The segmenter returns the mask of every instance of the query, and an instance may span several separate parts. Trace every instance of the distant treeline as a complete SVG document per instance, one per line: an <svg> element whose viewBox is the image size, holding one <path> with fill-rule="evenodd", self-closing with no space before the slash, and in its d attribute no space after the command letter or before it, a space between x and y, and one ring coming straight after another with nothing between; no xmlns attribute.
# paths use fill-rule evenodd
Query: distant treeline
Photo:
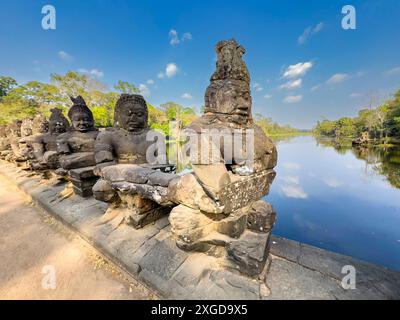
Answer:
<svg viewBox="0 0 400 320"><path fill-rule="evenodd" d="M0 124L7 124L13 120L26 118L41 113L48 116L51 108L58 107L66 113L71 103L69 96L82 96L93 113L97 127L109 127L113 125L114 110L115 104L121 93L139 93L140 91L134 84L119 80L112 90L98 80L81 73L70 71L64 75L50 74L50 83L44 83L36 81L32 81L19 85L15 79L5 76L0 76ZM149 123L151 127L169 135L170 122L173 120L177 121L184 127L200 116L194 107L186 107L173 102L167 102L156 107L148 103L149 117ZM287 126L281 126L258 113L254 121L269 135L294 135L300 131Z"/></svg>
<svg viewBox="0 0 400 320"><path fill-rule="evenodd" d="M344 117L333 121L327 120L319 121L313 131L317 136L324 136L333 137L338 139L343 138L350 138L354 139L362 137L374 140L381 142L387 140L393 139L397 140L400 139L400 89L394 95L392 99L388 100L381 105L375 108L368 108L360 110L357 117L352 118L348 117Z"/></svg>

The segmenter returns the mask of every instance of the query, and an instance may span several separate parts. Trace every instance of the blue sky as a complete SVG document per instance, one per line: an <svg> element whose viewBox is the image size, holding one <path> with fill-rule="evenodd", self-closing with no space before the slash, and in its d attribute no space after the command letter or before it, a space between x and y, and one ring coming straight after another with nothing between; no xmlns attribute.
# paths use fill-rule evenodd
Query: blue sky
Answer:
<svg viewBox="0 0 400 320"><path fill-rule="evenodd" d="M400 87L400 61L399 20L400 4L399 0L333 1L203 1L130 1L122 0L54 1L2 0L0 15L0 74L15 77L20 84L30 80L49 81L49 73L64 73L71 69L89 73L111 87L119 79L140 85L148 101L154 105L172 101L199 108L204 102L204 93L215 66L214 46L218 40L234 38L248 50L244 57L249 69L252 81L253 113L259 112L281 123L303 128L310 128L320 119L356 115L357 111L367 104L369 95L383 100ZM342 6L350 4L356 8L357 30L345 30L341 28ZM43 30L41 8L49 3L56 8L57 30Z"/></svg>

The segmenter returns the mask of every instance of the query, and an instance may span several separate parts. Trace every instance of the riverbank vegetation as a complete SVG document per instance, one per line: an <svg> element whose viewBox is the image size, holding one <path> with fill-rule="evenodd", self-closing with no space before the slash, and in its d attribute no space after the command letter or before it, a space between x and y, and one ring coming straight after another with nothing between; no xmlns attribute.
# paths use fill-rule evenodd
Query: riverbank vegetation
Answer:
<svg viewBox="0 0 400 320"><path fill-rule="evenodd" d="M50 74L50 84L32 80L20 86L15 79L5 76L0 76L0 124L7 124L16 119L23 119L41 113L48 116L52 108L56 107L60 108L66 113L71 103L69 96L81 95L92 110L97 127L110 127L113 123L114 109L116 101L121 93L140 93L139 89L133 84L119 80L110 91L105 84L98 80L81 73L70 71L64 75L56 74ZM170 101L155 107L148 102L149 118L149 123L151 127L162 132L167 135L171 135L171 122L175 121L183 128L200 116L200 111L193 107L181 105ZM306 134L289 126L282 126L258 113L255 118L255 122L270 136L292 136Z"/></svg>
<svg viewBox="0 0 400 320"><path fill-rule="evenodd" d="M360 110L355 118L345 117L333 121L325 120L318 122L313 132L316 136L325 136L334 138L338 140L347 140L351 139L355 141L366 142L364 143L372 142L378 144L386 144L390 142L396 142L400 141L400 89L391 98L375 108L368 108Z"/></svg>

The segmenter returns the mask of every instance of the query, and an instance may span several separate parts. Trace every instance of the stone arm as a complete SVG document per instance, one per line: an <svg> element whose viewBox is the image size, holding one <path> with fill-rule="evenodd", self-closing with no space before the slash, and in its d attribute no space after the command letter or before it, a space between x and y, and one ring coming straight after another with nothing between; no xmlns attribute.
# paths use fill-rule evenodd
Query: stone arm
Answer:
<svg viewBox="0 0 400 320"><path fill-rule="evenodd" d="M42 162L43 161L44 151L45 153L44 143L42 139L38 137L32 142L33 154L35 158L38 162Z"/></svg>
<svg viewBox="0 0 400 320"><path fill-rule="evenodd" d="M99 133L96 139L94 147L96 165L97 164L108 162L115 160L114 154L114 150L111 133L106 131L104 132Z"/></svg>
<svg viewBox="0 0 400 320"><path fill-rule="evenodd" d="M67 154L71 153L71 151L66 134L64 133L65 134L61 134L57 139L57 152L61 154Z"/></svg>

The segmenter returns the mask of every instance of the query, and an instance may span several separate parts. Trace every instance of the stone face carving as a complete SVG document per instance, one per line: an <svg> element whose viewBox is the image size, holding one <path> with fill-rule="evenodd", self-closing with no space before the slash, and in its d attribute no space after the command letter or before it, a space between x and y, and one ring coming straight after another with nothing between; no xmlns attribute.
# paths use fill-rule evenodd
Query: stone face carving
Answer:
<svg viewBox="0 0 400 320"><path fill-rule="evenodd" d="M69 123L62 113L61 109L53 108L55 109L51 109L51 113L48 124L48 133L46 129L45 131L46 123L38 121L36 128L37 134L32 137L31 141L34 158L31 162L31 166L34 170L49 169L57 169L59 165L57 149L57 137L61 134L66 132L69 128Z"/></svg>
<svg viewBox="0 0 400 320"><path fill-rule="evenodd" d="M180 204L172 209L169 220L179 248L186 250L207 251L208 253L225 256L233 267L250 276L255 276L261 272L266 262L269 250L270 233L275 220L275 212L271 205L259 199L269 193L269 188L275 176L274 168L277 161L277 154L275 145L253 121L251 113L252 100L250 90L250 77L242 56L246 50L234 40L220 41L216 47L218 58L215 71L210 80L211 82L205 93L205 114L187 128L198 137L196 151L190 155L190 162L194 172L187 174L169 185L171 201ZM226 149L234 151L233 154L226 153ZM216 133L223 134L212 140ZM253 141L251 146L247 141Z"/></svg>
<svg viewBox="0 0 400 320"><path fill-rule="evenodd" d="M101 177L93 188L93 193L96 199L108 202L119 202L119 211L123 213L123 220L137 229L149 223L156 220L170 210L168 207L161 207L157 202L161 197L173 175L168 175L162 172L154 170L148 166L149 156L154 158L161 167L165 162L162 156L165 152L165 138L148 127L148 111L146 102L141 95L129 94L122 94L116 104L114 118L114 129L102 132L98 135L95 145L95 157L97 165L97 172ZM156 144L153 137L157 137Z"/></svg>
<svg viewBox="0 0 400 320"><path fill-rule="evenodd" d="M59 163L61 169L57 170L59 174L65 174L68 172L69 179L73 185L74 192L84 197L92 195L92 188L98 178L94 173L95 160L94 153L94 146L95 140L99 132L94 126L94 120L92 112L87 106L83 98L79 95L76 99L71 97L73 104L68 113L68 116L72 124L72 128L70 131L60 134L57 139L57 151L59 154Z"/></svg>

